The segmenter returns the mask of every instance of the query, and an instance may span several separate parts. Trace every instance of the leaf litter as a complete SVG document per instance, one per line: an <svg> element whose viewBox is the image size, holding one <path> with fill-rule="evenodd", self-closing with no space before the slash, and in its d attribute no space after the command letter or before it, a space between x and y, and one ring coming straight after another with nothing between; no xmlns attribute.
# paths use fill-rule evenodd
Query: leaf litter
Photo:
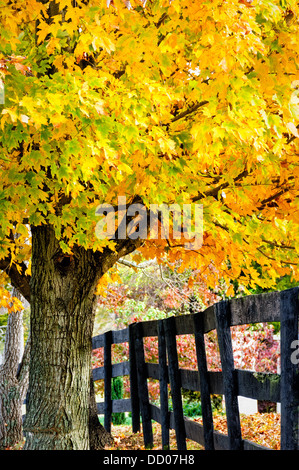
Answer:
<svg viewBox="0 0 299 470"><path fill-rule="evenodd" d="M251 415L240 415L242 438L248 440L273 450L280 450L280 413L272 413L258 413ZM111 425L111 432L114 439L114 445L105 448L108 450L146 450L144 445L142 427L139 433L133 433L131 425ZM221 414L216 414L213 416L214 424L214 430L222 433L227 434L227 425L226 416ZM152 422L154 443L152 450L162 450L162 444L161 427L159 423ZM191 440L186 440L188 450L203 450L203 446ZM176 439L174 430L170 430L170 450L176 450ZM202 418L195 418L193 420L202 424Z"/></svg>

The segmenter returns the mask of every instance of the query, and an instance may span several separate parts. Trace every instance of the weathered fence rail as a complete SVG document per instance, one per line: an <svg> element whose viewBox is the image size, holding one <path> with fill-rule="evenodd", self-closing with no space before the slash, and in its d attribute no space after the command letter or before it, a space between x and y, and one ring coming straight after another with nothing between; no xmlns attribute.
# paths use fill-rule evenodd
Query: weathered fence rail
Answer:
<svg viewBox="0 0 299 470"><path fill-rule="evenodd" d="M133 432L140 430L140 414L141 414L145 446L151 446L153 442L152 420L159 422L162 428L162 448L169 448L169 429L175 429L178 450L186 450L186 437L204 446L208 450L226 449L235 450L257 450L266 448L242 438L238 400L238 396L281 403L281 450L298 450L299 446L298 426L299 422L299 375L298 364L291 360L298 337L299 287L284 291L261 294L220 302L203 311L156 321L148 321L132 324L126 329L108 332L93 338L93 350L104 346L104 366L93 370L93 379L105 381L105 401L97 404L99 414L105 414L104 425L107 430L111 429L111 412L131 411ZM281 346L281 374L256 373L252 371L235 369L233 355L230 327L244 324L265 323L268 322L280 322ZM195 336L198 371L179 368L176 344L176 335L187 335ZM201 398L203 425L185 417L183 413L181 390L182 388L201 392ZM217 332L222 370L218 372L208 371L205 350L204 335L215 328ZM225 395L228 435L214 431L211 400L211 394ZM111 400L111 377L130 375L130 399ZM158 364L146 363L144 353L143 338L153 336L158 338ZM129 361L116 364L111 364L111 346L118 343L129 343ZM160 383L160 408L150 403L147 382L149 378L158 379ZM173 411L168 410L168 384L170 383Z"/></svg>

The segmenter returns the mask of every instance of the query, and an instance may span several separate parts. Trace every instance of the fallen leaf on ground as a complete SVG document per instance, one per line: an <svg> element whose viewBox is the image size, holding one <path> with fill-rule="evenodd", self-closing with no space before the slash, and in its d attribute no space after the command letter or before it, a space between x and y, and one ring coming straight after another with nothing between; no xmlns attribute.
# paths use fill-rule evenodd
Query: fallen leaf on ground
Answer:
<svg viewBox="0 0 299 470"><path fill-rule="evenodd" d="M243 438L274 450L280 450L280 413L257 413L252 415L240 415L242 435ZM114 445L106 448L108 450L145 450L143 437L142 426L141 431L133 434L131 425L112 425L111 432L114 439ZM214 424L214 429L222 433L227 434L227 424L226 415L216 414L213 416ZM152 450L162 450L162 444L161 427L159 423L152 423L153 429L154 445ZM194 441L187 439L187 450L203 450L203 447ZM177 450L176 439L174 430L170 430L170 450ZM195 421L202 424L202 418L195 418Z"/></svg>

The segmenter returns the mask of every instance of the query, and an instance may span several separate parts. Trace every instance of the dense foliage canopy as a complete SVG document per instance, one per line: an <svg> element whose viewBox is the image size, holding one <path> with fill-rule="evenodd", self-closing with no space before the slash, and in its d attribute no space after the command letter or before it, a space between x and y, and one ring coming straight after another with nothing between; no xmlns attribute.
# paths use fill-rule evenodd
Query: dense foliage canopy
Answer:
<svg viewBox="0 0 299 470"><path fill-rule="evenodd" d="M294 0L229 0L225 1L155 0L144 1L102 0L16 1L0 0L0 77L4 85L5 98L0 111L0 267L14 276L30 274L30 227L45 224L53 226L63 252L70 253L75 244L101 251L106 244L113 251L114 241L100 240L95 235L96 207L104 202L117 206L117 197L124 194L128 202L139 201L148 206L152 203L204 204L204 245L196 252L184 249L184 244L172 239L148 240L142 247L143 256L160 258L167 253L169 261L182 260L182 265L203 271L211 285L217 284L219 276L244 280L245 285L256 284L269 285L279 274L290 273L298 278L298 130L299 109L298 40L298 3ZM257 266L267 273L269 279L260 278Z"/></svg>

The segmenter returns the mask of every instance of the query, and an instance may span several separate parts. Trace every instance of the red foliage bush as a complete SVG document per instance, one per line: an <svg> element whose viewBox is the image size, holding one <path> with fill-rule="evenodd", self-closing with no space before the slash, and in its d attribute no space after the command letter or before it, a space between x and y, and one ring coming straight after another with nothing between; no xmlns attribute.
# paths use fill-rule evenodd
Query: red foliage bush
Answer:
<svg viewBox="0 0 299 470"><path fill-rule="evenodd" d="M267 372L276 373L277 371L279 356L279 342L274 336L274 329L272 325L264 324L260 324L255 326L249 325L244 325L231 328L235 367L239 369L253 370L257 372ZM182 335L177 337L177 349L178 353L179 367L193 370L197 370L197 361L194 335ZM217 336L217 332L213 331L205 335L206 350L208 369L212 371L221 371L221 364ZM158 342L157 338L147 336L144 340L145 361L149 363L158 363ZM124 362L129 360L129 348L128 343L112 345L112 363ZM149 380L149 393L152 401L157 401L159 397L159 385L157 381ZM93 367L100 367L104 365L103 352L103 347L93 352ZM124 379L124 389L127 397L129 395L129 378Z"/></svg>

